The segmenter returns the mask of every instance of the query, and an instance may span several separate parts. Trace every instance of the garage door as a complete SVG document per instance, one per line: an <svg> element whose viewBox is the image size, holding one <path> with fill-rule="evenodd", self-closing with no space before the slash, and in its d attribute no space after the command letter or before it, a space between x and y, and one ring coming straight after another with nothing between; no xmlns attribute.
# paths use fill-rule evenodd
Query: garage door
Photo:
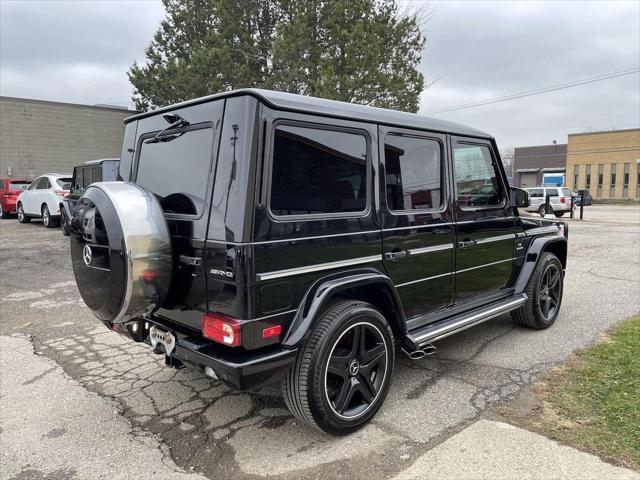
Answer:
<svg viewBox="0 0 640 480"><path fill-rule="evenodd" d="M537 173L521 173L520 176L520 186L521 188L525 188L536 187L537 185Z"/></svg>

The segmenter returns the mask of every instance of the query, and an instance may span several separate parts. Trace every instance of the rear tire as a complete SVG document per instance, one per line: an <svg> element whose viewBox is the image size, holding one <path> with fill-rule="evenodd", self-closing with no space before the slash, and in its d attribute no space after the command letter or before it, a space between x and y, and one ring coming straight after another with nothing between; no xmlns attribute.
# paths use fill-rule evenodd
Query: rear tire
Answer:
<svg viewBox="0 0 640 480"><path fill-rule="evenodd" d="M47 205L45 205L47 204L43 205L41 210L42 216L43 225L47 228L54 228L58 226L58 219L55 218L51 216L50 212Z"/></svg>
<svg viewBox="0 0 640 480"><path fill-rule="evenodd" d="M547 329L556 321L561 306L563 291L563 268L561 262L553 253L543 252L525 290L528 298L524 306L512 312L511 315L515 322L524 327L535 329Z"/></svg>
<svg viewBox="0 0 640 480"><path fill-rule="evenodd" d="M554 213L552 207L550 207L547 209L545 204L544 204L539 207L538 212L541 217L543 217L547 214L549 214Z"/></svg>
<svg viewBox="0 0 640 480"><path fill-rule="evenodd" d="M21 223L30 223L31 219L31 218L27 216L24 212L23 206L20 202L17 207L17 213L18 221Z"/></svg>
<svg viewBox="0 0 640 480"><path fill-rule="evenodd" d="M384 316L370 304L361 301L343 300L332 304L325 310L309 338L299 351L295 364L282 382L283 396L289 409L300 422L334 435L343 435L351 433L364 426L376 413L386 398L391 382L395 358L393 334Z"/></svg>
<svg viewBox="0 0 640 480"><path fill-rule="evenodd" d="M61 229L64 236L69 236L70 234L70 227L69 220L64 211L65 210L61 210L61 221L60 219L61 225Z"/></svg>

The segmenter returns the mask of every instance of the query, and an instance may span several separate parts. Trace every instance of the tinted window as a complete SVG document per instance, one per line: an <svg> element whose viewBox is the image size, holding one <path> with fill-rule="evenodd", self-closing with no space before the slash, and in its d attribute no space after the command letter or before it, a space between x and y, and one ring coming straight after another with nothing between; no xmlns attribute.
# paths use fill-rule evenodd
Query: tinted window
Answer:
<svg viewBox="0 0 640 480"><path fill-rule="evenodd" d="M558 189L554 188L547 188L546 191L546 195L548 195L554 197L559 196L559 194Z"/></svg>
<svg viewBox="0 0 640 480"><path fill-rule="evenodd" d="M91 168L89 167L84 167L82 170L83 179L82 182L82 188L85 189L92 183L91 176Z"/></svg>
<svg viewBox="0 0 640 480"><path fill-rule="evenodd" d="M490 206L500 204L501 198L499 184L489 148L485 146L456 144L454 151L454 168L458 202L461 207Z"/></svg>
<svg viewBox="0 0 640 480"><path fill-rule="evenodd" d="M530 197L532 198L544 197L544 193L543 189L531 189L530 191L529 189Z"/></svg>
<svg viewBox="0 0 640 480"><path fill-rule="evenodd" d="M166 213L170 213L199 215L203 211L210 174L210 167L212 158L213 136L213 128L201 128L194 130L185 130L180 136L173 135L166 140L153 143L142 142L140 155L138 161L136 182L152 191L158 198Z"/></svg>
<svg viewBox="0 0 640 480"><path fill-rule="evenodd" d="M97 182L101 182L102 180L102 167L99 165L91 168L92 172L91 175L92 183Z"/></svg>
<svg viewBox="0 0 640 480"><path fill-rule="evenodd" d="M441 148L439 142L433 140L397 135L388 135L385 139L385 158L387 203L390 210L404 210L427 209L437 207L442 204L441 181Z"/></svg>
<svg viewBox="0 0 640 480"><path fill-rule="evenodd" d="M278 126L275 131L270 205L272 212L278 215L313 214L355 212L363 211L366 207L366 166L367 144L364 135L344 132L302 127Z"/></svg>
<svg viewBox="0 0 640 480"><path fill-rule="evenodd" d="M42 177L39 181L36 187L38 189L49 189L50 187L50 183L47 177Z"/></svg>
<svg viewBox="0 0 640 480"><path fill-rule="evenodd" d="M25 190L29 187L30 183L28 182L10 182L9 185L9 190Z"/></svg>
<svg viewBox="0 0 640 480"><path fill-rule="evenodd" d="M63 177L56 179L56 182L58 186L64 190L70 190L71 184L71 178L66 177L62 178Z"/></svg>

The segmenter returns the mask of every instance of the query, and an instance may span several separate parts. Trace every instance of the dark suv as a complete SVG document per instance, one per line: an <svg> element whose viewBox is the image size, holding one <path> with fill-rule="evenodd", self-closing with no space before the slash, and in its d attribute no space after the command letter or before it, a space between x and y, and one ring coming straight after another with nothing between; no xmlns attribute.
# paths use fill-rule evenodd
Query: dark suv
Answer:
<svg viewBox="0 0 640 480"><path fill-rule="evenodd" d="M74 167L71 185L70 192L60 203L61 221L62 232L67 237L70 233L70 219L72 218L76 203L90 184L97 182L117 180L117 176L119 159L108 158L88 161L83 164Z"/></svg>
<svg viewBox="0 0 640 480"><path fill-rule="evenodd" d="M527 207L529 198L523 190L509 189L494 138L475 129L417 115L271 91L239 90L194 100L127 118L119 175L123 181L92 184L79 200L72 220L71 253L78 287L86 304L107 327L151 346L174 368L187 364L238 389L255 389L281 380L286 403L298 420L336 435L352 432L372 418L388 394L397 353L416 359L434 351L433 342L508 312L522 326L541 330L554 324L560 309L567 252L567 224L519 217L517 207Z"/></svg>

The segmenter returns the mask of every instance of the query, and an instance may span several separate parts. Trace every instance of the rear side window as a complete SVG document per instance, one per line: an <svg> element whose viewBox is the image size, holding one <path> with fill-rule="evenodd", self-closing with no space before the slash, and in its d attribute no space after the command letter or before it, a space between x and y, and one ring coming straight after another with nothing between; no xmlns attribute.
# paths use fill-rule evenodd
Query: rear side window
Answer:
<svg viewBox="0 0 640 480"><path fill-rule="evenodd" d="M385 139L385 159L387 204L390 211L401 211L436 208L442 204L441 158L441 146L439 142L429 139L398 135L387 135Z"/></svg>
<svg viewBox="0 0 640 480"><path fill-rule="evenodd" d="M25 190L31 185L27 182L10 182L9 186L9 190Z"/></svg>
<svg viewBox="0 0 640 480"><path fill-rule="evenodd" d="M138 161L136 183L146 187L157 196L163 209L167 213L194 215L200 215L203 211L205 203L211 163L214 137L214 129L208 128L185 129L166 136L166 140L152 141L154 134L148 135L141 143Z"/></svg>
<svg viewBox="0 0 640 480"><path fill-rule="evenodd" d="M544 196L544 192L543 189L531 189L530 191L529 189L530 197L533 198L540 198Z"/></svg>
<svg viewBox="0 0 640 480"><path fill-rule="evenodd" d="M487 146L473 145L457 143L454 148L454 169L458 202L461 207L477 207L498 206L501 202L500 188L496 172L494 168L490 150Z"/></svg>
<svg viewBox="0 0 640 480"><path fill-rule="evenodd" d="M97 182L101 182L102 180L102 166L98 165L99 166L93 166L91 169L92 173L91 174L92 183Z"/></svg>
<svg viewBox="0 0 640 480"><path fill-rule="evenodd" d="M38 181L38 183L36 187L38 189L49 189L50 187L50 183L48 179L49 178L43 177Z"/></svg>
<svg viewBox="0 0 640 480"><path fill-rule="evenodd" d="M56 179L56 182L58 186L64 190L70 190L71 184L71 178L66 177L62 178L63 177Z"/></svg>
<svg viewBox="0 0 640 480"><path fill-rule="evenodd" d="M272 212L277 215L306 215L352 213L365 211L367 203L367 140L363 134L314 128L281 125L276 128L274 137L270 207Z"/></svg>
<svg viewBox="0 0 640 480"><path fill-rule="evenodd" d="M546 195L553 196L551 197L559 196L559 194L558 189L554 188L547 188L546 191Z"/></svg>

